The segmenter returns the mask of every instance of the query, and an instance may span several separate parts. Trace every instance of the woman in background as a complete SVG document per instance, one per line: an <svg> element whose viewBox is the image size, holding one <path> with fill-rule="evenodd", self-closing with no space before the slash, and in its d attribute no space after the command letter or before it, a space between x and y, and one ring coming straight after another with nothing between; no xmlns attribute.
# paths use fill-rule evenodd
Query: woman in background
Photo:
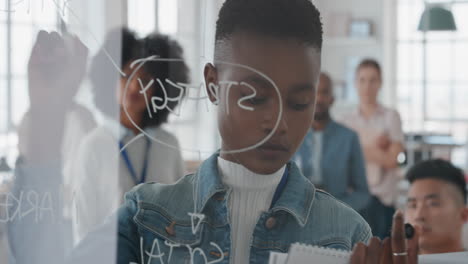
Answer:
<svg viewBox="0 0 468 264"><path fill-rule="evenodd" d="M400 117L397 111L386 107L378 102L378 94L382 85L382 75L381 68L377 61L370 59L365 59L357 66L355 86L357 87L359 98L359 103L358 107L347 115L343 117L342 122L349 127L353 129L358 133L361 143L366 161L367 179L370 191L373 196L367 208L363 211L363 215L371 227L373 234L382 238L388 236L390 231L392 220L392 216L395 210L393 205L395 201L397 192L397 184L400 179L397 168L398 166L397 157L403 150L404 137L402 129Z"/></svg>
<svg viewBox="0 0 468 264"><path fill-rule="evenodd" d="M167 121L169 114L177 105L179 101L170 101L166 98L183 97L184 90L167 84L166 79L176 83L188 83L188 68L183 60L182 49L178 43L163 35L153 34L141 40L137 39L133 33L125 29L120 29L109 33L105 44L91 62L90 77L92 83L95 103L104 116L102 124L92 131L84 140L75 164L75 191L74 202L76 206L74 218L74 232L75 242L79 241L87 232L91 231L119 206L123 199L123 194L136 185L146 182L155 182L168 184L176 182L184 173L183 164L178 142L175 136L160 127ZM124 76L118 74L104 52L121 49L121 66ZM146 58L154 55L161 59L168 58L181 60L176 62L160 61L148 61L141 66L136 60ZM163 104L157 100L167 100L167 107L155 109L152 104L153 98L159 106ZM116 47L120 40L121 35L121 47ZM102 76L105 71L108 76ZM151 140L147 135L157 140Z"/></svg>

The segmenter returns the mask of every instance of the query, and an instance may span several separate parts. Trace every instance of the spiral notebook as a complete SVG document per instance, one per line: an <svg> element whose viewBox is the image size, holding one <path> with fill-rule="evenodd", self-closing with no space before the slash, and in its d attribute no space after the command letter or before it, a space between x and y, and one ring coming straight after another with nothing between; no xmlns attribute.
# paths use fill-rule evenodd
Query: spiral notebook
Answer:
<svg viewBox="0 0 468 264"><path fill-rule="evenodd" d="M269 264L345 264L349 263L351 252L339 250L295 243L291 245L289 253L285 253L271 252L270 255ZM427 255L420 255L418 262L421 264L438 264L442 263L447 264L465 264L468 257L468 252L458 252L454 253L437 254Z"/></svg>
<svg viewBox="0 0 468 264"><path fill-rule="evenodd" d="M348 264L350 257L351 252L329 248L326 248L296 243L291 245L290 249L288 254L284 253L271 253L270 258L269 264L307 264L315 264L313 263L322 264Z"/></svg>

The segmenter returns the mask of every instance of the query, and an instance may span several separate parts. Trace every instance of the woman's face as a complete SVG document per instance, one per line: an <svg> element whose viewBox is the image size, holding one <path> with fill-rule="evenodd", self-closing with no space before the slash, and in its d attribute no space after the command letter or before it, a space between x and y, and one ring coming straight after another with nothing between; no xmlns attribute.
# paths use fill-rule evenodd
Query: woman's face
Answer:
<svg viewBox="0 0 468 264"><path fill-rule="evenodd" d="M147 109L151 104L151 98L154 93L154 87L152 87L158 83L154 82L148 89L145 89L148 84L153 78L148 74L141 68L134 74L132 69L128 66L124 68L125 77L121 77L118 85L117 94L117 98L120 108L125 107L128 112L137 113L141 113ZM128 86L126 91L127 82Z"/></svg>
<svg viewBox="0 0 468 264"><path fill-rule="evenodd" d="M377 102L377 98L381 85L381 77L379 71L375 67L369 66L364 66L359 69L356 74L356 81L355 85L357 88L359 97L361 103L368 104L374 104Z"/></svg>
<svg viewBox="0 0 468 264"><path fill-rule="evenodd" d="M236 33L231 37L230 44L221 44L218 48L226 54L226 60L232 63L249 67L254 70L220 64L217 70L210 66L205 67L205 80L207 84L216 83L220 85L218 96L218 126L222 140L221 151L221 157L240 164L254 172L262 174L269 174L278 170L288 162L301 143L310 126L313 119L315 96L315 88L320 70L320 51L313 47L308 46L293 40L281 40L271 37L266 37L245 33ZM232 86L220 84L223 82L234 82ZM251 149L235 153L232 151L246 148ZM257 72L261 73L270 78L271 82ZM270 136L264 143L258 143Z"/></svg>

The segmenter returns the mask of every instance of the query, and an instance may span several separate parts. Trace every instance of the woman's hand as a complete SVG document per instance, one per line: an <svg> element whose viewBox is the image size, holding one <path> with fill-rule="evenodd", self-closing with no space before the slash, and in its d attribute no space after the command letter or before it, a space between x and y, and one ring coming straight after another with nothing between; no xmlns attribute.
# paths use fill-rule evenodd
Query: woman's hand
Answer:
<svg viewBox="0 0 468 264"><path fill-rule="evenodd" d="M49 33L42 30L38 33L36 41L32 49L30 58L28 64L28 72L29 94L31 109L50 114L56 112L62 111L66 109L72 101L84 77L86 70L86 65L88 54L88 49L77 37L69 35L61 36L56 32Z"/></svg>
<svg viewBox="0 0 468 264"><path fill-rule="evenodd" d="M353 250L350 263L353 264L418 264L418 230L416 229L413 237L408 241L405 236L404 219L403 214L399 211L397 211L394 216L393 220L392 233L391 238L387 238L382 241L377 237L373 237L370 241L368 245L362 243L358 243Z"/></svg>
<svg viewBox="0 0 468 264"><path fill-rule="evenodd" d="M28 64L28 87L30 103L29 116L27 123L23 124L25 131L19 138L19 144L23 146L21 153L22 157L32 162L60 161L62 157L61 148L65 124L66 114L73 102L74 97L85 75L88 50L84 44L76 37L66 34L62 37L56 32L49 33L41 30L32 49Z"/></svg>

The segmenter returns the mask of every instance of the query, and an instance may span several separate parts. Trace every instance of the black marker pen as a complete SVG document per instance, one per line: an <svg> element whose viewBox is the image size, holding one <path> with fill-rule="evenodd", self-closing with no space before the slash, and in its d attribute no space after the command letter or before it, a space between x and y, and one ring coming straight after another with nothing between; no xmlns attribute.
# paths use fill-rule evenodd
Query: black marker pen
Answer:
<svg viewBox="0 0 468 264"><path fill-rule="evenodd" d="M415 229L414 228L411 224L407 223L404 226L405 233L406 239L412 239L415 233Z"/></svg>

